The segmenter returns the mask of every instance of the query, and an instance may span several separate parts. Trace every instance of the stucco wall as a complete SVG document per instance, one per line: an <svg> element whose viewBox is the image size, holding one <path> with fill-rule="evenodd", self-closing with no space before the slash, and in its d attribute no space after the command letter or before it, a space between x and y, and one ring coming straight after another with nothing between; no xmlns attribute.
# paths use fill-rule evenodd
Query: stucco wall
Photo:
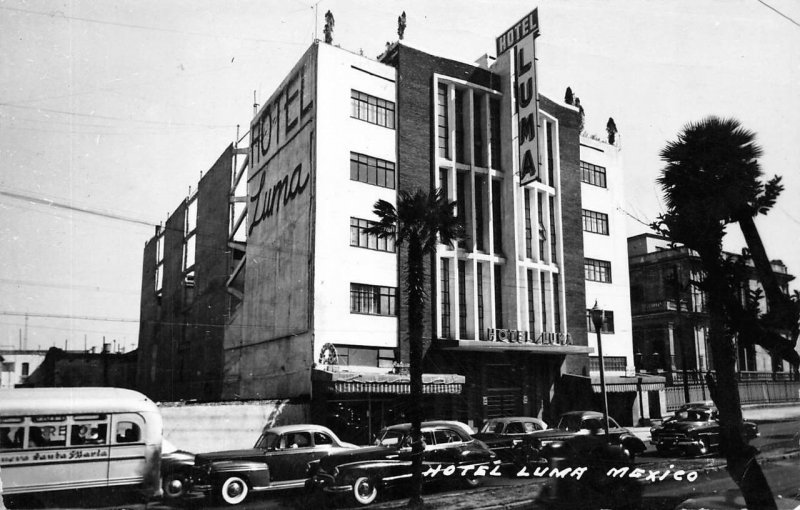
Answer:
<svg viewBox="0 0 800 510"><path fill-rule="evenodd" d="M243 403L224 403L185 405L166 403L159 404L163 420L164 437L180 449L196 453L252 447L264 427L307 422L309 418L307 405L291 404L284 401L263 401Z"/></svg>

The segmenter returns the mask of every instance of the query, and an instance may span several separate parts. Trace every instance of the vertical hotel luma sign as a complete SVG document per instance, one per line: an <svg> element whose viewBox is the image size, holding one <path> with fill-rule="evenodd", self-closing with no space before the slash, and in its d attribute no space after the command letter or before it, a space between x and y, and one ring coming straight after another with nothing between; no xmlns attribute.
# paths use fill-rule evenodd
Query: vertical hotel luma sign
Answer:
<svg viewBox="0 0 800 510"><path fill-rule="evenodd" d="M515 113L518 129L520 185L524 185L539 179L538 108L538 93L535 60L535 38L539 36L538 9L533 10L496 39L498 59L505 51L512 50L513 66L510 66L515 94Z"/></svg>

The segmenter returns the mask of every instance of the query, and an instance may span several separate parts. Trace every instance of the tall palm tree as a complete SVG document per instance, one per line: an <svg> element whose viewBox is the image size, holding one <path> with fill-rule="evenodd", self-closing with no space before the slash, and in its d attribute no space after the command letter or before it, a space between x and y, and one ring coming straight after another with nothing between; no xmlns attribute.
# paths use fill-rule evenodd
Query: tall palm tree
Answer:
<svg viewBox="0 0 800 510"><path fill-rule="evenodd" d="M422 482L422 454L424 447L421 434L422 411L421 406L422 395L423 327L427 284L424 259L434 253L438 243L452 245L464 236L464 228L455 215L456 202L449 202L443 190L437 188L430 195L421 189L413 192L403 191L398 192L397 208L387 201L380 200L374 204L374 213L381 219L377 224L367 229L368 233L384 237L395 236L397 246L404 245L407 252L407 267L403 268L406 297L408 305L408 322L410 353L410 400L412 444L412 494L408 507L417 508L422 506L421 490Z"/></svg>
<svg viewBox="0 0 800 510"><path fill-rule="evenodd" d="M686 125L675 141L668 142L660 155L666 165L658 179L664 193L667 210L659 219L660 230L676 241L698 252L705 275L703 286L708 298L710 344L717 379L709 378L709 386L720 414L721 446L726 457L730 474L744 495L748 508L776 508L768 483L755 458L757 451L744 440L741 408L735 367L736 351L731 329L744 324L735 318L743 315L723 259L722 244L726 225L740 218L745 204L756 204L764 194L759 179L761 172L756 159L761 153L761 148L754 144L754 135L732 119L721 119L714 116Z"/></svg>

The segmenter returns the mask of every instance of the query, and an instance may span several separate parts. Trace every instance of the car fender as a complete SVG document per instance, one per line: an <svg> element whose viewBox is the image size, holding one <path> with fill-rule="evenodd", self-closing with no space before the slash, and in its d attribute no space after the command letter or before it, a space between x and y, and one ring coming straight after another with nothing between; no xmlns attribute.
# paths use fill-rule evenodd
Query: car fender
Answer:
<svg viewBox="0 0 800 510"><path fill-rule="evenodd" d="M239 475L250 481L253 485L264 486L269 485L270 479L269 467L266 463L253 461L246 461L234 460L226 461L224 460L211 463L209 475L211 479L218 480L233 475Z"/></svg>
<svg viewBox="0 0 800 510"><path fill-rule="evenodd" d="M632 453L637 454L641 453L646 451L647 447L643 441L638 437L634 435L626 435L621 438L621 445Z"/></svg>

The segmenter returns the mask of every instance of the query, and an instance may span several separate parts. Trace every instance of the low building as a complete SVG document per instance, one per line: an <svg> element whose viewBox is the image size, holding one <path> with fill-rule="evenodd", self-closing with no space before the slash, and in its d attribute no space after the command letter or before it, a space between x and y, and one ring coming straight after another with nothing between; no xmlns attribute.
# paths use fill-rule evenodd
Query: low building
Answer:
<svg viewBox="0 0 800 510"><path fill-rule="evenodd" d="M25 382L25 387L75 387L98 386L128 388L136 388L136 370L138 355L138 351L134 350L126 353L118 352L114 353L108 352L108 343L105 349L99 353L88 351L65 351L56 347L51 347L39 366L28 377Z"/></svg>
<svg viewBox="0 0 800 510"><path fill-rule="evenodd" d="M24 385L27 379L38 367L43 362L48 351L44 350L16 349L4 349L0 351L0 388L13 388L19 385Z"/></svg>

